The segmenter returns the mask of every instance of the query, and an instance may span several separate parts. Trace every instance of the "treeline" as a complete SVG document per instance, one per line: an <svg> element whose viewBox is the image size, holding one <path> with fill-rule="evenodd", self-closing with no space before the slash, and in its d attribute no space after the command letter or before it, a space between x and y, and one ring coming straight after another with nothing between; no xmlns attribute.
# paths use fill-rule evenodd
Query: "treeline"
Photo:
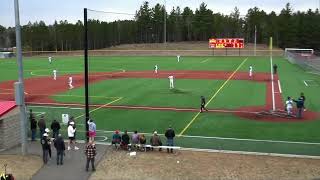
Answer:
<svg viewBox="0 0 320 180"><path fill-rule="evenodd" d="M257 32L257 43L263 43L267 44L271 35L274 40L274 44L280 47L295 47L320 49L320 19L319 8L314 11L310 9L306 12L298 11L294 12L289 3L283 8L279 15L274 12L268 13L256 7L250 8L245 16L240 16L239 8L235 7L233 12L229 15L225 15L211 11L204 2L194 11L187 7L183 9L176 7L169 12L165 12L164 6L160 4L150 7L148 2L144 2L136 12L135 17L129 20L125 20L110 22L104 22L98 19L90 19L90 10L88 15L89 21L88 20L89 45L90 49L98 49L126 43L160 43L164 41L164 26L166 20L166 41L170 42L187 41L206 41L212 37L244 37L246 42L253 42L255 29ZM43 50L77 50L83 48L83 23L80 21L74 24L64 21L56 22L52 25L46 25L43 21L22 25L22 42L24 50L42 51ZM10 47L15 46L15 35L14 28L5 28L0 25L0 47ZM108 14L101 13L101 16L108 16Z"/></svg>

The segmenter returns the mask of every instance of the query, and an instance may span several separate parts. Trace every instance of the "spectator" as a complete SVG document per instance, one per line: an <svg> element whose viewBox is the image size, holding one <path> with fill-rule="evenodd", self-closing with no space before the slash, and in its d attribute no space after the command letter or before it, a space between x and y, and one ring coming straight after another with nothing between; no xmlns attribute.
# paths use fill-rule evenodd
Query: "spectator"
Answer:
<svg viewBox="0 0 320 180"><path fill-rule="evenodd" d="M121 138L122 142L121 140L121 147L124 149L129 150L131 149L128 149L128 145L130 144L130 138L127 132L127 130L125 130L125 131Z"/></svg>
<svg viewBox="0 0 320 180"><path fill-rule="evenodd" d="M141 134L139 137L139 141L141 145L143 151L144 149L145 151L146 139L146 138L144 134Z"/></svg>
<svg viewBox="0 0 320 180"><path fill-rule="evenodd" d="M162 146L161 138L157 135L157 131L154 131L153 135L150 140L150 144L153 146ZM159 148L159 152L160 151L163 149ZM153 148L150 149L153 150Z"/></svg>
<svg viewBox="0 0 320 180"><path fill-rule="evenodd" d="M73 144L74 144L74 150L78 150L79 148L76 146L75 137L76 128L74 128L74 122L72 121L68 127L68 138L69 136L68 150L72 149L71 148L70 145Z"/></svg>
<svg viewBox="0 0 320 180"><path fill-rule="evenodd" d="M277 74L277 69L278 67L275 63L273 66L273 74Z"/></svg>
<svg viewBox="0 0 320 180"><path fill-rule="evenodd" d="M287 111L287 115L290 116L292 115L293 102L291 98L292 97L287 97L287 100L285 104L285 110Z"/></svg>
<svg viewBox="0 0 320 180"><path fill-rule="evenodd" d="M47 164L48 160L49 151L50 145L48 137L48 134L46 133L44 133L41 139L41 143L43 152L43 160L44 164Z"/></svg>
<svg viewBox="0 0 320 180"><path fill-rule="evenodd" d="M51 139L49 138L50 136L49 137L50 133L50 131L47 127L45 130L45 133L48 135L47 138L49 142L49 156L51 160L52 155L51 146Z"/></svg>
<svg viewBox="0 0 320 180"><path fill-rule="evenodd" d="M32 109L30 109L30 115L29 120L30 120L31 136L31 141L35 141L36 136L37 122L33 113L32 114Z"/></svg>
<svg viewBox="0 0 320 180"><path fill-rule="evenodd" d="M89 141L86 147L85 152L87 158L86 165L86 170L87 172L89 168L89 164L91 161L92 171L95 171L94 161L95 161L96 152L96 148L92 141Z"/></svg>
<svg viewBox="0 0 320 180"><path fill-rule="evenodd" d="M62 134L58 134L58 135L54 141L54 145L56 149L57 153L57 165L63 165L63 159L65 148L65 144L62 136L60 135Z"/></svg>
<svg viewBox="0 0 320 180"><path fill-rule="evenodd" d="M304 106L304 103L303 98L299 97L298 100L292 100L296 103L297 111L297 116L296 114L297 118L302 118L302 114Z"/></svg>
<svg viewBox="0 0 320 180"><path fill-rule="evenodd" d="M52 128L53 133L52 137L54 138L58 138L57 137L59 133L60 127L61 129L59 122L55 120L54 120L51 125L51 130Z"/></svg>
<svg viewBox="0 0 320 180"><path fill-rule="evenodd" d="M119 130L116 130L113 135L112 138L112 144L114 144L117 149L119 147L116 145L120 145L121 141L121 137L119 133Z"/></svg>
<svg viewBox="0 0 320 180"><path fill-rule="evenodd" d="M170 127L166 130L165 135L167 139L167 146L174 146L174 141L175 133L171 126L168 126ZM173 149L172 148L170 149L171 153L173 153ZM169 153L169 148L167 148L167 152Z"/></svg>
<svg viewBox="0 0 320 180"><path fill-rule="evenodd" d="M305 107L305 103L306 99L303 92L300 93L300 98L302 98L303 102L303 110L306 111L307 109Z"/></svg>
<svg viewBox="0 0 320 180"><path fill-rule="evenodd" d="M132 135L131 140L133 147L135 147L136 148L139 143L139 135L136 130L135 130L133 134Z"/></svg>
<svg viewBox="0 0 320 180"><path fill-rule="evenodd" d="M94 141L96 134L96 125L92 119L90 119L89 121L88 119L88 123L87 121L89 128L89 141L95 142Z"/></svg>
<svg viewBox="0 0 320 180"><path fill-rule="evenodd" d="M40 133L40 139L42 139L44 132L45 134L46 125L45 120L43 115L41 115L39 122L38 120L38 125Z"/></svg>

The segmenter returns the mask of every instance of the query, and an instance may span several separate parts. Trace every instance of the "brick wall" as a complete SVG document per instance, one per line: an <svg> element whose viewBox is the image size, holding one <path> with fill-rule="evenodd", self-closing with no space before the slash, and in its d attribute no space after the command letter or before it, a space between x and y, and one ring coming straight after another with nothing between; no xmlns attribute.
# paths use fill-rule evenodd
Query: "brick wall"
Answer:
<svg viewBox="0 0 320 180"><path fill-rule="evenodd" d="M20 128L21 130L20 121L20 116L16 109L4 117L0 117L0 149L9 149L20 144Z"/></svg>

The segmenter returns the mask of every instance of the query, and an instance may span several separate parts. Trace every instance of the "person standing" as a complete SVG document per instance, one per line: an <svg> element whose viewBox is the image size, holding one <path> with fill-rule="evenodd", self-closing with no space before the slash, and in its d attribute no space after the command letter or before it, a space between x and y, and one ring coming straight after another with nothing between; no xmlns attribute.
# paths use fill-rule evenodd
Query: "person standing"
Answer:
<svg viewBox="0 0 320 180"><path fill-rule="evenodd" d="M291 98L292 97L287 97L287 100L285 104L286 104L286 107L287 115L290 116L292 115L293 102Z"/></svg>
<svg viewBox="0 0 320 180"><path fill-rule="evenodd" d="M56 149L57 153L57 165L63 165L63 159L65 148L65 144L62 136L60 135L62 134L58 134L57 138L54 141L54 145Z"/></svg>
<svg viewBox="0 0 320 180"><path fill-rule="evenodd" d="M53 79L56 80L57 78L57 70L54 69L53 72Z"/></svg>
<svg viewBox="0 0 320 180"><path fill-rule="evenodd" d="M69 89L73 89L75 87L71 84L73 83L73 78L70 76L68 81Z"/></svg>
<svg viewBox="0 0 320 180"><path fill-rule="evenodd" d="M46 135L47 133L47 137L49 144L49 156L51 160L52 155L51 144L51 140L49 134L50 136L50 132L49 128L46 128L45 131Z"/></svg>
<svg viewBox="0 0 320 180"><path fill-rule="evenodd" d="M170 125L169 128L166 130L165 135L167 139L167 146L174 146L174 142L175 132ZM170 152L173 153L173 149L171 147ZM167 148L167 152L169 153L169 148Z"/></svg>
<svg viewBox="0 0 320 180"><path fill-rule="evenodd" d="M297 116L296 114L297 118L302 118L302 114L304 106L304 102L302 98L300 97L299 96L298 100L292 100L296 103L297 111Z"/></svg>
<svg viewBox="0 0 320 180"><path fill-rule="evenodd" d="M249 67L249 77L252 77L253 73L253 68L251 64Z"/></svg>
<svg viewBox="0 0 320 180"><path fill-rule="evenodd" d="M37 126L37 122L33 113L32 114L32 109L30 109L29 119L30 121L31 137L31 141L35 141L36 133Z"/></svg>
<svg viewBox="0 0 320 180"><path fill-rule="evenodd" d="M50 143L48 138L48 134L46 133L44 133L41 139L41 143L43 152L43 161L45 165L46 163L47 165L49 152L50 146L49 142Z"/></svg>
<svg viewBox="0 0 320 180"><path fill-rule="evenodd" d="M182 56L178 55L177 56L177 61L180 62L180 57Z"/></svg>
<svg viewBox="0 0 320 180"><path fill-rule="evenodd" d="M96 153L96 148L93 142L91 141L89 141L87 145L85 150L85 154L87 158L86 165L86 171L88 171L90 162L91 162L92 170L93 171L95 171L95 165L94 165Z"/></svg>
<svg viewBox="0 0 320 180"><path fill-rule="evenodd" d="M50 55L48 58L49 64L53 63L52 62L52 57Z"/></svg>
<svg viewBox="0 0 320 180"><path fill-rule="evenodd" d="M51 128L53 132L53 136L52 134L53 138L57 138L57 137L59 133L60 127L61 129L59 122L55 120L51 123Z"/></svg>
<svg viewBox="0 0 320 180"><path fill-rule="evenodd" d="M89 137L89 142L91 140L93 143L96 135L96 125L92 119L90 119L89 121L88 119L88 123L87 121L89 128L89 135L88 133Z"/></svg>
<svg viewBox="0 0 320 180"><path fill-rule="evenodd" d="M277 74L277 69L278 67L275 63L273 66L273 74Z"/></svg>
<svg viewBox="0 0 320 180"><path fill-rule="evenodd" d="M38 125L40 133L40 140L45 132L46 126L45 120L43 115L41 115L39 122L38 120Z"/></svg>
<svg viewBox="0 0 320 180"><path fill-rule="evenodd" d="M209 110L207 108L206 110L205 104L206 106L206 101L204 96L201 96L200 99L201 99L200 112L201 114L204 110L207 111Z"/></svg>
<svg viewBox="0 0 320 180"><path fill-rule="evenodd" d="M305 111L308 109L305 108L305 104L306 98L303 92L301 92L300 95L300 97L303 101L303 110Z"/></svg>
<svg viewBox="0 0 320 180"><path fill-rule="evenodd" d="M67 130L68 132L69 142L68 146L68 150L71 150L71 144L74 144L74 149L76 150L80 149L76 146L75 140L75 136L76 128L72 127L74 126L74 122L72 122L74 121L70 122Z"/></svg>
<svg viewBox="0 0 320 180"><path fill-rule="evenodd" d="M156 64L154 68L154 72L157 73L158 73L158 65Z"/></svg>
<svg viewBox="0 0 320 180"><path fill-rule="evenodd" d="M167 78L169 78L170 85L169 83L169 88L172 89L174 88L174 76L171 75Z"/></svg>

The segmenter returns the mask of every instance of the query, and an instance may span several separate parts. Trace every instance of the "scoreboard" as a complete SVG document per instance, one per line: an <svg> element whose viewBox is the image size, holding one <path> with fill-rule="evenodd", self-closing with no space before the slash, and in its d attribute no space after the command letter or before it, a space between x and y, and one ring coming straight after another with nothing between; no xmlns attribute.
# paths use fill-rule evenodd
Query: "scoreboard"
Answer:
<svg viewBox="0 0 320 180"><path fill-rule="evenodd" d="M244 39L242 38L220 38L214 39L216 38L212 38L210 39L209 40L209 48L244 48Z"/></svg>

